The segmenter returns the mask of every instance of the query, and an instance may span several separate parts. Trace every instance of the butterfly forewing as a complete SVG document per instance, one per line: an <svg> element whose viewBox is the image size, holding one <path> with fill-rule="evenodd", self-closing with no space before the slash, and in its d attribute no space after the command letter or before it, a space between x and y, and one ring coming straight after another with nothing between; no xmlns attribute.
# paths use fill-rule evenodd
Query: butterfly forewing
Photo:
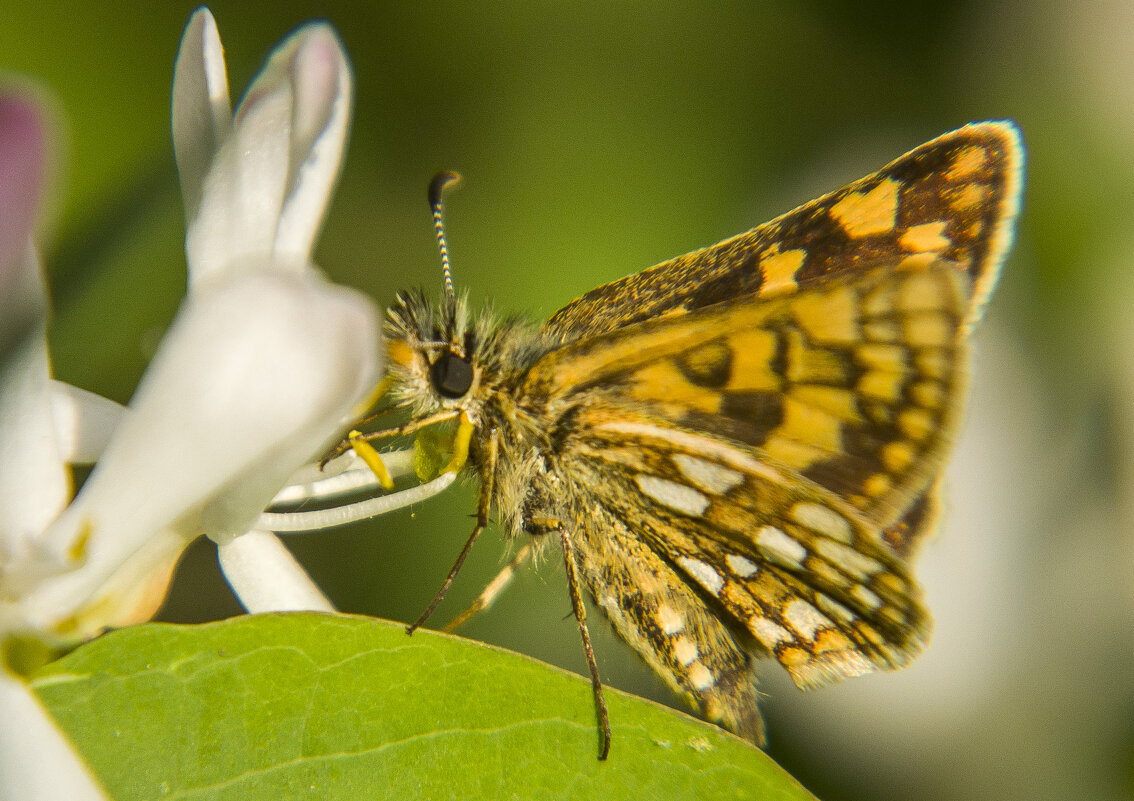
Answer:
<svg viewBox="0 0 1134 801"><path fill-rule="evenodd" d="M551 412L580 402L580 396L629 409L643 409L681 429L703 431L730 439L767 462L777 464L832 491L867 513L880 528L893 524L930 481L951 434L964 367L961 342L968 299L967 280L950 262L937 261L901 269L878 269L835 277L807 292L771 299L748 298L663 321L639 324L561 348L539 362L526 378L525 393L547 399Z"/></svg>
<svg viewBox="0 0 1134 801"><path fill-rule="evenodd" d="M565 341L610 331L632 323L685 312L752 294L765 297L798 291L832 275L876 266L895 267L904 260L947 259L968 275L974 288L972 308L977 313L995 283L999 267L1008 246L1019 197L1022 150L1017 129L1010 123L990 122L969 125L926 143L877 172L740 235L599 287L562 308L546 322L546 330Z"/></svg>
<svg viewBox="0 0 1134 801"><path fill-rule="evenodd" d="M949 263L933 263L923 268L870 272L833 281L827 290L847 294L856 301L834 301L822 292L730 306L718 313L698 313L661 327L642 326L608 345L616 360L603 369L589 347L568 348L556 355L565 361L528 375L544 392L556 386L549 377L571 372L573 357L589 361L587 372L595 377L580 397L570 401L574 384L558 387L561 404L573 403L571 431L561 446L562 469L572 483L588 486L598 502L665 559L673 573L672 587L693 583L784 665L797 683L807 687L874 669L898 667L920 648L930 624L906 565L884 539L883 529L898 513L878 518L879 507L844 487L823 487L782 454L744 445L723 427L693 426L685 412L695 396L675 362L714 342L730 349L756 331L778 340L800 335L800 306L810 315L815 302L834 311L823 332L843 331L833 342L861 347L861 328L884 318L906 332L932 325L934 333L918 346L908 334L901 363L912 363L932 352L946 377L958 369L958 344L964 332L964 280ZM809 425L798 425L793 436L798 447L823 448L827 458L838 457L841 446L807 437L861 423L875 398L858 394L842 380L827 389L842 388L837 400L816 391L805 394ZM878 444L877 455L894 446L914 452L914 458L897 466L876 455L879 466L862 467L861 485L883 483L908 498L924 488L931 475L909 468L935 460L944 419L934 420L935 436L913 438L906 432ZM952 383L939 384L941 414L951 408ZM775 371L765 364L752 369L782 378L795 370L787 363ZM887 408L896 433L903 407ZM839 307L872 310L839 317ZM789 397L799 386L790 383L777 389ZM728 392L717 387L714 403Z"/></svg>

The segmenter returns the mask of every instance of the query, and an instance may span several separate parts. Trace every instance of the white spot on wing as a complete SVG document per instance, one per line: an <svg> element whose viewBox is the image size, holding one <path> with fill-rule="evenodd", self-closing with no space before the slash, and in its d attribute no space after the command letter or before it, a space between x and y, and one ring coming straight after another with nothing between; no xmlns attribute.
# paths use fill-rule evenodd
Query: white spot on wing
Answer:
<svg viewBox="0 0 1134 801"><path fill-rule="evenodd" d="M758 530L756 536L756 544L764 555L780 564L787 564L794 567L800 567L803 559L806 555L806 550L802 544L789 536L782 530L773 526L765 525Z"/></svg>
<svg viewBox="0 0 1134 801"><path fill-rule="evenodd" d="M704 562L690 557L681 556L675 561L714 596L718 595L724 583L722 576L712 567Z"/></svg>
<svg viewBox="0 0 1134 801"><path fill-rule="evenodd" d="M672 455L673 460L682 475L697 487L712 494L723 495L743 481L743 475L734 470L698 457L682 453Z"/></svg>
<svg viewBox="0 0 1134 801"><path fill-rule="evenodd" d="M785 484L789 479L783 472L749 455L731 445L716 442L698 434L647 423L618 421L614 422L608 421L596 425L596 431L626 434L640 439L651 440L685 450L702 453L718 460L723 464L729 464L746 473L763 478L778 484Z"/></svg>
<svg viewBox="0 0 1134 801"><path fill-rule="evenodd" d="M726 554L726 560L730 569L738 576L742 578L746 578L755 574L758 570L758 566L750 560L742 556L734 554Z"/></svg>
<svg viewBox="0 0 1134 801"><path fill-rule="evenodd" d="M870 610L875 610L881 606L882 602L879 596L864 585L859 584L854 587L851 592L851 596L857 600Z"/></svg>
<svg viewBox="0 0 1134 801"><path fill-rule="evenodd" d="M797 598L788 603L784 610L783 615L788 624L805 639L813 640L818 630L833 626L832 621L821 613L807 601Z"/></svg>
<svg viewBox="0 0 1134 801"><path fill-rule="evenodd" d="M646 495L661 504L675 511L692 516L700 516L709 504L709 499L699 491L691 487L661 478L642 474L638 474L635 478L639 489Z"/></svg>
<svg viewBox="0 0 1134 801"><path fill-rule="evenodd" d="M681 614L666 604L661 604L658 608L657 613L657 617L659 625L663 633L667 635L672 635L677 634L684 630L684 620Z"/></svg>
<svg viewBox="0 0 1134 801"><path fill-rule="evenodd" d="M876 560L857 551L852 548L832 540L819 539L815 542L814 546L818 554L850 575L860 580L868 578L881 570L883 566Z"/></svg>
<svg viewBox="0 0 1134 801"><path fill-rule="evenodd" d="M757 615L750 618L748 622L748 628L759 641L770 650L774 649L778 644L792 640L793 636L784 628L770 619Z"/></svg>
<svg viewBox="0 0 1134 801"><path fill-rule="evenodd" d="M697 690L706 690L716 682L711 672L701 663L699 662L691 665L688 676L690 684Z"/></svg>
<svg viewBox="0 0 1134 801"><path fill-rule="evenodd" d="M863 675L873 672L876 668L864 656L854 650L839 650L841 651L823 653L818 659L791 669L792 676L799 687L806 689L822 686L839 679Z"/></svg>
<svg viewBox="0 0 1134 801"><path fill-rule="evenodd" d="M791 510L792 517L799 523L816 532L828 537L848 544L852 542L853 534L850 524L846 519L830 508L814 502L801 502L794 505Z"/></svg>
<svg viewBox="0 0 1134 801"><path fill-rule="evenodd" d="M816 599L816 604L822 612L834 618L836 618L844 622L850 622L856 619L855 615L850 609L825 595L819 595Z"/></svg>
<svg viewBox="0 0 1134 801"><path fill-rule="evenodd" d="M625 620L625 616L616 598L610 594L606 594L601 598L599 602L606 614L611 620L616 622Z"/></svg>
<svg viewBox="0 0 1134 801"><path fill-rule="evenodd" d="M696 660L699 656L699 652L695 643L682 635L674 643L673 649L675 657L681 665L687 666Z"/></svg>

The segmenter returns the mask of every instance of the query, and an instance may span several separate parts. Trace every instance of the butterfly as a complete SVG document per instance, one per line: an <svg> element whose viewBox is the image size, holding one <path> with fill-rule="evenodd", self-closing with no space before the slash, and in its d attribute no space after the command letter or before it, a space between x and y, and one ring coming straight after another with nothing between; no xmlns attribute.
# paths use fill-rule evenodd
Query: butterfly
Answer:
<svg viewBox="0 0 1134 801"><path fill-rule="evenodd" d="M905 664L923 648L932 626L909 562L934 522L940 477L963 406L970 331L982 313L1012 239L1021 188L1023 152L1017 127L1004 121L971 124L940 136L866 177L744 233L594 289L562 308L543 324L473 312L452 288L441 213L441 192L456 176L442 173L430 188L447 289L437 306L421 291L400 293L386 318L389 399L410 414L410 424L351 438L356 449L382 437L456 423L448 471L471 471L480 481L476 527L421 625L448 588L493 509L507 534L560 546L572 605L592 677L605 759L612 735L589 635L584 595L589 595L622 639L705 717L756 743L766 740L753 668L757 659L775 658L802 689Z"/></svg>

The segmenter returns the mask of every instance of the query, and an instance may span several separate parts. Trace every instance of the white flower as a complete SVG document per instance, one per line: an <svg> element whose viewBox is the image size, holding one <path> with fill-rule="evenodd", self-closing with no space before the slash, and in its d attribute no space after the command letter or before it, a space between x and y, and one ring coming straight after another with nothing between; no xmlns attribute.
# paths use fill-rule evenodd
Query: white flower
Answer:
<svg viewBox="0 0 1134 801"><path fill-rule="evenodd" d="M221 46L212 14L203 8L192 16L182 41L174 78L173 134L186 211L189 292L127 408L51 379L45 334L47 301L31 238L47 147L33 104L0 96L0 657L13 634L66 643L151 617L164 596L173 565L190 540L204 533L217 543L223 571L248 611L333 608L270 530L307 530L346 522L416 501L449 486L452 473L403 493L314 513L261 513L274 499L328 498L375 485L373 474L341 457L338 475L324 475L312 465L357 414L379 376L378 315L372 303L358 293L327 283L309 259L342 158L350 117L351 73L331 27L320 23L299 29L274 52L233 117ZM0 664L0 798L103 798L84 765L26 685ZM76 498L71 499L70 463L98 463ZM390 460L395 473L409 473L412 462L401 453Z"/></svg>
<svg viewBox="0 0 1134 801"><path fill-rule="evenodd" d="M0 644L14 633L65 641L91 636L107 627L146 620L161 602L173 564L189 541L203 533L218 541L231 580L248 608L332 608L271 533L248 530L292 473L324 451L378 380L378 314L368 298L325 281L309 260L342 157L350 114L350 72L337 37L326 24L302 28L274 52L235 116L231 115L220 39L208 10L199 10L186 28L175 74L173 107L174 137L186 208L189 292L127 409L51 380L45 335L46 295L30 239L45 162L45 138L32 104L0 97ZM22 681L0 667L0 796L99 798L101 793L73 751ZM79 495L71 500L69 462L99 460Z"/></svg>
<svg viewBox="0 0 1134 801"><path fill-rule="evenodd" d="M338 170L349 124L350 72L337 38L326 24L303 27L275 51L234 117L230 111L221 45L212 16L202 9L193 16L184 35L174 79L173 130L186 210L189 293L98 464L76 499L34 541L34 558L62 572L19 595L18 614L20 628L70 638L148 618L160 603L174 562L187 543L203 532L225 547L246 531L292 473L332 442L378 377L377 314L371 302L356 293L327 283L310 263L310 253ZM275 607L331 608L292 561L282 585L278 574L268 578L269 586L291 586ZM284 554L279 545L258 537L269 558Z"/></svg>
<svg viewBox="0 0 1134 801"><path fill-rule="evenodd" d="M336 36L325 24L304 27L275 51L234 118L230 114L220 41L210 13L201 9L188 24L177 65L174 95L174 136L186 204L189 293L167 335L84 488L69 506L65 455L50 444L56 436L42 328L44 302L36 269L22 271L23 293L5 292L5 303L32 321L5 335L7 346L0 423L20 434L0 443L0 498L3 508L3 628L74 639L149 616L162 597L170 568L188 541L203 532L224 545L248 530L291 473L317 455L336 435L379 375L378 314L362 295L328 284L310 264L310 252L337 175L349 119L350 73ZM316 590L311 606L328 608ZM49 463L51 470L33 470L39 462Z"/></svg>
<svg viewBox="0 0 1134 801"><path fill-rule="evenodd" d="M46 306L38 262L31 246L31 235L48 160L45 124L41 107L25 95L0 92L0 604L7 604L13 590L7 580L10 566L25 556L31 537L43 530L70 499L70 479L64 459L67 446L56 434L45 336ZM86 801L106 798L95 780L26 684L8 671L3 625L0 617L0 759L0 797L27 799L71 798Z"/></svg>

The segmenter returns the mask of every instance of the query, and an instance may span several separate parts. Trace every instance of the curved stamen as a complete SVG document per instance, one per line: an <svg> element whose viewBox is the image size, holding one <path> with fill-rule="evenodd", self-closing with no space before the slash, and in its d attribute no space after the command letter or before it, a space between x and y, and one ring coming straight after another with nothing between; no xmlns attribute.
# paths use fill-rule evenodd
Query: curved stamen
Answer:
<svg viewBox="0 0 1134 801"><path fill-rule="evenodd" d="M432 481L391 494L368 499L360 502L320 510L299 512L263 512L256 523L255 528L284 533L300 532L333 528L367 519L426 500L448 488L456 478L456 473L447 472Z"/></svg>

